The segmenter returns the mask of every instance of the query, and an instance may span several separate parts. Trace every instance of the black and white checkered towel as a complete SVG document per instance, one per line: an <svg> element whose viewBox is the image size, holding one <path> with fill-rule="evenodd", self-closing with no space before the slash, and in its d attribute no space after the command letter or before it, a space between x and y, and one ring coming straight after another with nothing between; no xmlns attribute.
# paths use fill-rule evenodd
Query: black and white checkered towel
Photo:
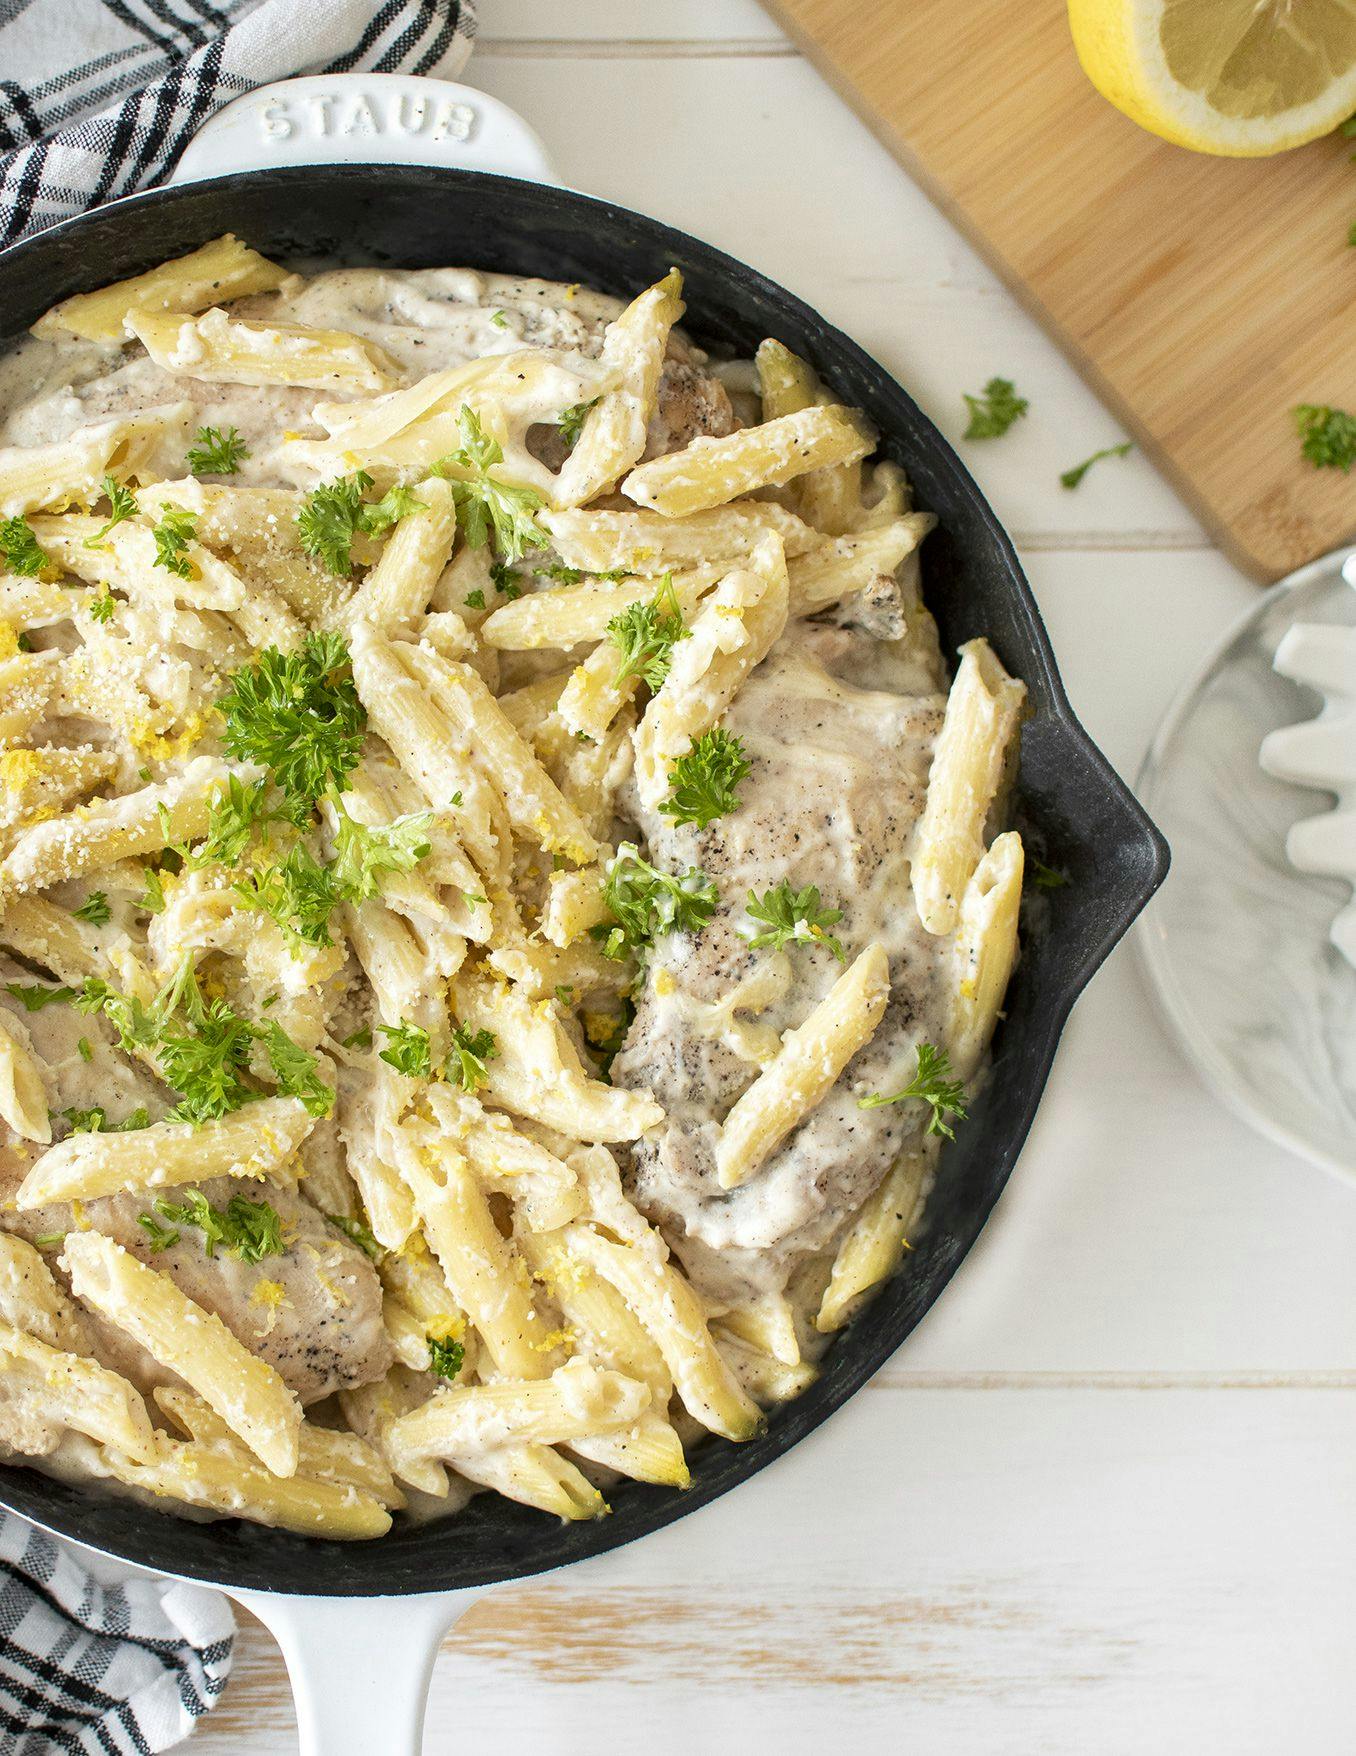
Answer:
<svg viewBox="0 0 1356 1756"><path fill-rule="evenodd" d="M0 0L0 246L99 203L166 180L197 128L228 101L268 81L301 74L365 70L453 77L465 66L474 33L474 0ZM0 1514L0 1756L147 1756L178 1743L220 1695L230 1670L234 1621L224 1596L198 1586L133 1579L113 1588L98 1584L69 1552L13 1515Z"/></svg>
<svg viewBox="0 0 1356 1756"><path fill-rule="evenodd" d="M86 208L165 180L197 128L228 101L268 81L295 75L358 70L455 76L466 63L474 33L474 0L0 0L0 246Z"/></svg>
<svg viewBox="0 0 1356 1756"><path fill-rule="evenodd" d="M102 1587L57 1542L10 1514L0 1519L0 1753L7 1756L142 1756L167 1749L185 1737L224 1689L231 1663L234 1623L229 1605L220 1593L195 1585L132 1579L119 1586Z"/></svg>

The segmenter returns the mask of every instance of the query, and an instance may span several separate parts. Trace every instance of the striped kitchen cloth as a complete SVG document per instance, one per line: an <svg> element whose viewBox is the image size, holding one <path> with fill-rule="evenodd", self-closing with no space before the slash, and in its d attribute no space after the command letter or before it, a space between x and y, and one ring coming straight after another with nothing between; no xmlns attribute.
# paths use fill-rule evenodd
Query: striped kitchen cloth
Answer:
<svg viewBox="0 0 1356 1756"><path fill-rule="evenodd" d="M167 1749L184 1738L221 1693L230 1670L234 1627L231 1609L222 1594L196 1585L131 1578L116 1587L97 1584L66 1548L11 1514L0 1515L0 1753L4 1756L141 1756Z"/></svg>
<svg viewBox="0 0 1356 1756"><path fill-rule="evenodd" d="M466 64L474 34L474 0L0 0L0 246L97 204L166 180L195 131L225 103L267 81L298 75L356 70L455 76Z"/></svg>

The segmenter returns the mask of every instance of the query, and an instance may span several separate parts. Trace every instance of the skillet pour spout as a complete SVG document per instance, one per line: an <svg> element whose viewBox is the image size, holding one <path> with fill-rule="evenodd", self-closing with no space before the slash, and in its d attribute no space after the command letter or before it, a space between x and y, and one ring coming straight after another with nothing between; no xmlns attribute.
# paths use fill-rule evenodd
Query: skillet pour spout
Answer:
<svg viewBox="0 0 1356 1756"><path fill-rule="evenodd" d="M610 1490L613 1516L595 1523L562 1525L488 1494L445 1523L400 1523L378 1543L347 1546L229 1522L193 1524L128 1500L99 1497L21 1469L0 1470L0 1502L60 1535L136 1564L245 1591L365 1598L466 1590L533 1574L619 1546L686 1515L758 1473L838 1408L900 1345L946 1285L998 1199L1034 1116L1062 1027L1076 996L1165 876L1169 854L1161 836L1072 716L1038 611L1009 541L953 450L881 365L786 290L722 252L658 222L583 195L492 175L420 167L340 165L263 170L132 197L42 233L0 255L0 311L13 338L60 298L134 274L230 230L272 256L304 266L330 261L426 266L462 264L632 293L676 265L684 272L690 334L709 347L748 354L769 334L806 356L844 401L862 408L881 434L881 451L907 470L918 502L940 520L923 551L924 588L948 652L982 631L1030 692L1018 788L1018 817L1042 860L1068 874L1069 884L1031 913L986 1086L944 1158L925 1230L901 1273L833 1344L816 1384L774 1414L765 1434L741 1446L713 1439L693 1452L691 1487L684 1495L627 1481Z"/></svg>

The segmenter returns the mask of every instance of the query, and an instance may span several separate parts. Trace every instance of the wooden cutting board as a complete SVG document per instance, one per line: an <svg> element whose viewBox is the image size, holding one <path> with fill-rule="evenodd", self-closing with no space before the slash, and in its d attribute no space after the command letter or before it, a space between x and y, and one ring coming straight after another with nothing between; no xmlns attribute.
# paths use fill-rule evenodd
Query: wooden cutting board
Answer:
<svg viewBox="0 0 1356 1756"><path fill-rule="evenodd" d="M766 0L769 8L911 174L962 228L1179 488L1227 551L1251 574L1268 581L1356 536L1356 475L1312 468L1301 457L1291 409L1302 402L1356 409L1356 251L1346 240L1356 216L1356 165L1341 135L1268 160L1231 160L1188 153L1138 129L1103 100L1080 72L1059 0ZM1058 421L1059 410L1033 409L1032 418Z"/></svg>

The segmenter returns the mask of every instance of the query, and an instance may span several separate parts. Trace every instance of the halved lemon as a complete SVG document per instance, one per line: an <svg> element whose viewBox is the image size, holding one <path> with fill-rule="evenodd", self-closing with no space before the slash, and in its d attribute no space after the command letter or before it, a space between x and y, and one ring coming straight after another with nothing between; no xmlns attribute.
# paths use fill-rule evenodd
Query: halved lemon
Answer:
<svg viewBox="0 0 1356 1756"><path fill-rule="evenodd" d="M1356 0L1069 0L1070 22L1079 59L1096 88L1131 119L1165 139L1202 152L1232 156L1261 156L1286 150L1331 131L1356 110Z"/></svg>

